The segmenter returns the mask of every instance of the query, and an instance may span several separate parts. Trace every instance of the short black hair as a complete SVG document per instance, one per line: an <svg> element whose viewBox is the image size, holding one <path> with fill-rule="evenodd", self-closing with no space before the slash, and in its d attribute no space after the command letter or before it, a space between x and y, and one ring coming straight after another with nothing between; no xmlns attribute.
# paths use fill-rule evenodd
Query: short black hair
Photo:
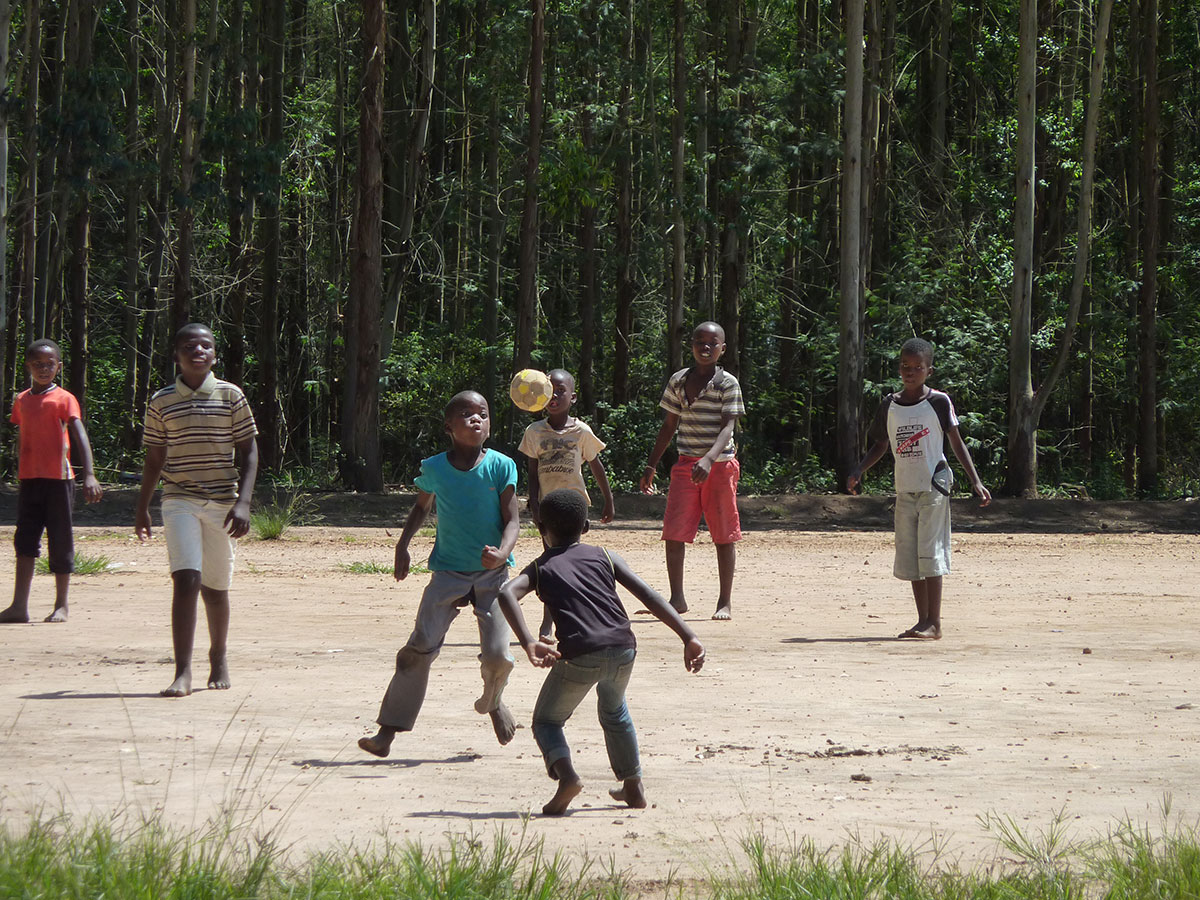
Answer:
<svg viewBox="0 0 1200 900"><path fill-rule="evenodd" d="M206 331L211 335L214 333L208 325L198 322L191 322L184 325L177 330L174 336L172 348L178 349L179 345L184 339L187 334L202 329Z"/></svg>
<svg viewBox="0 0 1200 900"><path fill-rule="evenodd" d="M540 515L542 526L559 538L576 538L582 533L587 520L588 511L586 502L581 494L571 489L556 489L540 500Z"/></svg>
<svg viewBox="0 0 1200 900"><path fill-rule="evenodd" d="M27 358L39 350L46 349L51 351L56 354L61 363L63 356L60 346L54 340L47 338L40 338L30 343L27 348L26 353Z"/></svg>
<svg viewBox="0 0 1200 900"><path fill-rule="evenodd" d="M920 356L924 358L927 365L932 366L934 355L934 349L931 343L921 338L914 337L906 341L903 345L900 352L901 356L908 355Z"/></svg>
<svg viewBox="0 0 1200 900"><path fill-rule="evenodd" d="M719 323L709 320L697 324L693 329L691 333L692 337L699 331L703 329L716 331L719 335L722 342L726 342L726 333L724 328Z"/></svg>
<svg viewBox="0 0 1200 900"><path fill-rule="evenodd" d="M474 390L464 390L454 395L447 404L444 410L444 419L448 421L455 410L467 402L481 402L485 407L489 407L487 399L480 393Z"/></svg>
<svg viewBox="0 0 1200 900"><path fill-rule="evenodd" d="M568 381L571 385L573 391L575 389L576 383L574 375L570 372L561 368L550 369L546 374L548 378L552 379L557 376Z"/></svg>

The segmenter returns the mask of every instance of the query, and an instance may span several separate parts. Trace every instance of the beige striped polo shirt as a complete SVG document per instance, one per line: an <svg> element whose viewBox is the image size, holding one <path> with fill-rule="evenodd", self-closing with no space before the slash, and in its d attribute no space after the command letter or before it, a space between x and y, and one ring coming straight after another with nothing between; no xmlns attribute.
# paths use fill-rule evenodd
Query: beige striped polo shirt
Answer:
<svg viewBox="0 0 1200 900"><path fill-rule="evenodd" d="M145 447L162 446L167 447L167 459L162 473L164 497L179 496L205 500L236 501L239 476L235 456L236 445L256 435L257 431L252 412L243 392L238 386L217 378L210 372L200 387L193 390L179 377L174 384L155 393L149 402L145 418L144 443Z"/></svg>

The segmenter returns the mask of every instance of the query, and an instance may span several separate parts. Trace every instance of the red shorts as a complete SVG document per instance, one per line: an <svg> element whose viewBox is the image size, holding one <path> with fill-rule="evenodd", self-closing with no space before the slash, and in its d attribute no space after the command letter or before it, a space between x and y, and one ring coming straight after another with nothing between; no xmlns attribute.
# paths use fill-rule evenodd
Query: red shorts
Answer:
<svg viewBox="0 0 1200 900"><path fill-rule="evenodd" d="M702 483L696 484L691 480L692 469L699 457L680 456L678 462L672 467L662 535L662 540L692 543L697 533L702 513L714 544L734 543L742 538L736 498L736 490L741 468L736 458L713 463L708 476Z"/></svg>

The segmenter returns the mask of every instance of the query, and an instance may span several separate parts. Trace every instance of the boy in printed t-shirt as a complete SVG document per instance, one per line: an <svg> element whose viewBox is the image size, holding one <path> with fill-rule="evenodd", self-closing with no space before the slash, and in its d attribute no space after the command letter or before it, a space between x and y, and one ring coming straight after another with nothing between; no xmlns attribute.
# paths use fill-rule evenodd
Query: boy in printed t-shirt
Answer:
<svg viewBox="0 0 1200 900"><path fill-rule="evenodd" d="M943 451L946 438L967 475L974 493L981 498L980 507L988 505L992 497L978 476L968 450L959 432L957 416L949 396L924 384L932 371L933 346L921 338L910 339L901 348L899 371L903 389L884 397L868 434L872 444L861 462L847 478L847 488L854 493L866 471L891 448L895 461L895 577L911 582L918 618L917 623L897 637L934 640L942 638L940 616L943 576L951 571L949 494L954 480Z"/></svg>
<svg viewBox="0 0 1200 900"><path fill-rule="evenodd" d="M175 668L174 682L159 693L166 697L184 697L192 692L191 667L199 597L203 598L210 639L208 689L227 690L231 684L226 654L230 609L229 597L237 538L249 532L250 504L257 471L256 425L249 405L240 387L216 378L212 371L217 359L213 333L207 326L192 322L179 329L174 338L174 358L180 373L173 384L156 392L147 406L144 433L146 456L135 516L135 531L141 541L151 537L150 503L161 476L163 483L161 510L173 585L171 620Z"/></svg>
<svg viewBox="0 0 1200 900"><path fill-rule="evenodd" d="M53 340L43 339L31 343L25 355L32 386L18 395L12 407L11 421L19 426L19 487L14 545L16 550L16 571L12 604L0 613L0 624L29 623L28 602L43 529L47 537L49 570L55 575L56 590L55 607L43 621L58 624L68 620L68 592L74 561L72 512L75 482L70 460L70 438L74 438L84 476L83 489L86 502L98 502L103 492L93 472L93 457L76 396L54 383L62 367L61 350Z"/></svg>
<svg viewBox="0 0 1200 900"><path fill-rule="evenodd" d="M678 460L672 468L662 535L665 547L672 606L681 614L688 609L683 584L686 545L694 541L702 513L716 550L718 563L719 595L713 620L731 619L731 596L736 560L736 543L741 537L736 491L740 471L733 434L738 418L745 414L740 387L735 377L717 365L726 348L724 328L714 322L703 322L695 328L690 341L695 365L672 374L659 404L666 416L639 483L642 493L652 493L657 464L678 429Z"/></svg>
<svg viewBox="0 0 1200 900"><path fill-rule="evenodd" d="M606 525L614 518L614 501L605 468L598 455L606 446L583 420L570 416L570 410L576 400L574 376L562 369L553 369L548 374L553 390L552 396L546 407L546 416L526 427L518 450L528 458L529 512L535 524L540 524L540 500L556 489L574 490L590 503L582 473L582 462L587 462L603 497L604 505L600 521ZM551 639L551 618L547 607L539 631L539 640Z"/></svg>

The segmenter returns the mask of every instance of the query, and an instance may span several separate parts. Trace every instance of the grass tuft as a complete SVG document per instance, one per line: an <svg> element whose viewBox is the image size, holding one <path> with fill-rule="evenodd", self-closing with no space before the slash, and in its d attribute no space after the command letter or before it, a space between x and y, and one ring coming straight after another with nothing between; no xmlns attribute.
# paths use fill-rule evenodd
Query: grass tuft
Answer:
<svg viewBox="0 0 1200 900"><path fill-rule="evenodd" d="M74 575L91 575L102 574L110 570L114 564L111 558L103 554L94 555L76 552L74 559ZM35 573L40 574L50 574L48 557L38 557L35 563Z"/></svg>
<svg viewBox="0 0 1200 900"><path fill-rule="evenodd" d="M307 494L299 492L290 495L286 502L271 504L251 513L251 528L258 540L276 540L281 538L287 530L294 526L312 524L320 520L321 516L315 512L315 501Z"/></svg>
<svg viewBox="0 0 1200 900"><path fill-rule="evenodd" d="M379 574L392 575L394 569L393 565L381 563L373 561L357 561L349 563L342 563L337 566L338 569L344 571L354 574L370 574L374 575Z"/></svg>

